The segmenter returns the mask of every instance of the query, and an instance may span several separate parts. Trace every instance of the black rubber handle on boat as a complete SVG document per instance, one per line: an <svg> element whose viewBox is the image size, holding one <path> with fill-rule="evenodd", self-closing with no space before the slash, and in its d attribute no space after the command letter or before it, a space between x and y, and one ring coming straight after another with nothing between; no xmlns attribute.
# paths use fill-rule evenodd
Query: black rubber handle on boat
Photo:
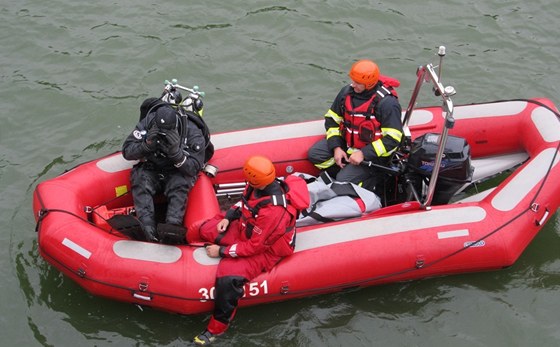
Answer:
<svg viewBox="0 0 560 347"><path fill-rule="evenodd" d="M400 174L401 173L399 168L395 167L391 167L385 166L378 164L376 164L370 161L364 161L366 160L362 161L360 165L366 167L375 169L380 170L391 175L396 176Z"/></svg>
<svg viewBox="0 0 560 347"><path fill-rule="evenodd" d="M362 166L382 171L388 174L395 176L396 176L402 173L401 172L399 168L395 167L390 167L374 163L370 161L363 160L360 164ZM347 160L343 159L342 158L342 163L346 164L350 164Z"/></svg>

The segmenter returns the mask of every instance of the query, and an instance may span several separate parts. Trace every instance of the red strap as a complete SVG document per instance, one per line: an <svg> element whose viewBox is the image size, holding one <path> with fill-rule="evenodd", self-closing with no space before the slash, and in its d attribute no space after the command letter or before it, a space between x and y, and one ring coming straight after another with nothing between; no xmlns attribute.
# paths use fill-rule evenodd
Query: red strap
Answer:
<svg viewBox="0 0 560 347"><path fill-rule="evenodd" d="M354 198L355 201L360 209L361 213L364 213L366 211L366 207L365 204L362 199L358 197L359 198Z"/></svg>

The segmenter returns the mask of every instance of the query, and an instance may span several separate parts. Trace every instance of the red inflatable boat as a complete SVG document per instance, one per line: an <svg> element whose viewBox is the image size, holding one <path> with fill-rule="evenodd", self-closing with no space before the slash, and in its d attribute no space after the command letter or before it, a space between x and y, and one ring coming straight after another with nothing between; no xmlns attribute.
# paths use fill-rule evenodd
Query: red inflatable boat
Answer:
<svg viewBox="0 0 560 347"><path fill-rule="evenodd" d="M435 136L435 151L431 157L421 158L414 169L423 179L413 184L417 189L416 196L396 200L394 192L387 190L382 208L359 217L298 228L295 253L281 262L269 273L262 274L247 285L240 306L274 302L357 287L443 275L499 269L512 265L543 226L557 211L560 200L560 169L559 165L560 123L556 107L547 99L515 100L453 106L450 98L452 91L442 86L429 64L420 70L416 94L422 81L430 78L443 97L443 106L409 109L402 113L409 132L411 149ZM132 205L129 176L133 162L125 161L119 152L78 166L59 176L41 183L34 190L33 208L36 216L40 254L51 264L94 295L184 314L191 314L209 311L213 308L214 278L218 260L207 257L195 235L189 234L191 245L166 245L132 240L112 229L104 220L114 214L126 214ZM279 176L299 172L317 175L317 171L306 158L309 147L324 136L323 121L313 121L217 134L211 137L217 151L207 167L217 169L212 175L201 174L190 196L185 223L187 227L200 220L211 217L221 209L220 201L236 195L243 184L241 168L245 159L252 154L262 154L272 158ZM503 172L512 172L495 186L471 196L459 194L465 187ZM453 139L463 139L468 145L468 159L462 152L444 147ZM411 158L397 158L396 166L385 168L388 180L394 182L401 169L399 162ZM457 176L445 166L454 158L468 169ZM441 203L441 190L451 194ZM450 190L443 187L446 182L455 188Z"/></svg>

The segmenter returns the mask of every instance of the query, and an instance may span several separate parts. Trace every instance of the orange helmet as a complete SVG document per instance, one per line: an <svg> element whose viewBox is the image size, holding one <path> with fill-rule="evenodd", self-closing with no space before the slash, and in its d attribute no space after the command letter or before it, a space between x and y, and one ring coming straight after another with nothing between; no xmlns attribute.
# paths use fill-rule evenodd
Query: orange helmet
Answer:
<svg viewBox="0 0 560 347"><path fill-rule="evenodd" d="M374 87L377 83L379 79L379 69L377 64L370 60L359 60L353 64L348 74L351 79L356 82L365 85L366 89L370 89Z"/></svg>
<svg viewBox="0 0 560 347"><path fill-rule="evenodd" d="M267 158L263 156L253 156L248 158L243 167L243 173L245 178L252 187L258 188L262 188L268 185L273 182L276 176L275 168L271 161Z"/></svg>

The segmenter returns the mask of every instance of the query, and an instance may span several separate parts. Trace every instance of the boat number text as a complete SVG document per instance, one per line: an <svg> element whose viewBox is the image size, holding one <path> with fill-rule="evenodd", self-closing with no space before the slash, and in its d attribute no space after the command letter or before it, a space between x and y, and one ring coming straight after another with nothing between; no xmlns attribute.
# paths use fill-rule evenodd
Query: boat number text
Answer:
<svg viewBox="0 0 560 347"><path fill-rule="evenodd" d="M266 279L262 282L250 282L244 286L244 293L243 297L249 296L253 296L264 295L268 294L268 285ZM211 287L210 289L206 288L201 288L197 291L201 296L201 301L213 300L215 297L215 287Z"/></svg>

